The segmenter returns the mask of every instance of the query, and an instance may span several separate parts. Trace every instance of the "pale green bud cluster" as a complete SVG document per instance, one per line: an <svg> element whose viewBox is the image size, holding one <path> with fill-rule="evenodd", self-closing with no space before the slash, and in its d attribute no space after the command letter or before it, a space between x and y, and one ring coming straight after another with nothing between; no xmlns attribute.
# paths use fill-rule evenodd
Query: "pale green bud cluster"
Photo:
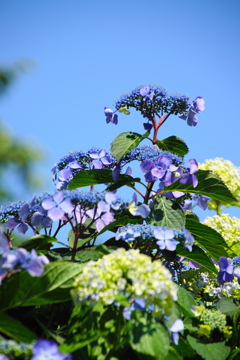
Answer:
<svg viewBox="0 0 240 360"><path fill-rule="evenodd" d="M216 310L206 309L205 309L200 316L200 321L204 322L203 323L211 328L211 330L217 329L222 332L227 331L227 328L226 315Z"/></svg>
<svg viewBox="0 0 240 360"><path fill-rule="evenodd" d="M131 249L126 251L123 247L109 254L104 256L96 262L92 261L88 262L84 267L82 272L76 279L74 283L74 288L71 293L75 302L95 302L99 301L106 305L113 304L116 300L118 295L124 295L128 301L137 297L145 300L146 306L152 304L161 310L163 314L169 314L177 297L178 286L172 280L172 276L169 270L162 265L159 261L152 262L151 258L146 255L142 254L137 250Z"/></svg>
<svg viewBox="0 0 240 360"><path fill-rule="evenodd" d="M11 357L9 358L12 359L20 358L23 360L28 360L32 354L32 350L33 344L19 343L18 343L14 340L7 340L1 337L0 338L0 354L4 354Z"/></svg>
<svg viewBox="0 0 240 360"><path fill-rule="evenodd" d="M223 158L216 158L214 159L209 159L205 160L205 163L201 164L199 164L199 169L205 170L209 170L217 174L227 186L233 195L240 201L240 167L235 166L232 162L228 160L224 160Z"/></svg>
<svg viewBox="0 0 240 360"><path fill-rule="evenodd" d="M215 215L211 217L207 217L204 221L204 223L220 233L225 240L227 244L234 254L240 254L240 219L236 217L231 217L227 214L222 214L220 215ZM231 252L229 255L232 256Z"/></svg>

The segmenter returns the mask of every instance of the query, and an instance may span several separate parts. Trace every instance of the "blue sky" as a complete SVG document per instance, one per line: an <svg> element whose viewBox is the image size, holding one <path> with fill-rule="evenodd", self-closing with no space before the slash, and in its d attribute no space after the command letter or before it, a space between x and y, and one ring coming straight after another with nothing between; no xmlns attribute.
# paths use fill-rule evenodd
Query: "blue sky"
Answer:
<svg viewBox="0 0 240 360"><path fill-rule="evenodd" d="M206 109L199 117L199 124L194 128L189 126L182 120L175 116L170 117L160 130L159 139L174 135L180 137L188 144L190 151L185 160L195 157L199 163L209 158L221 157L232 161L235 165L240 166L239 148L239 126L240 70L239 62L240 52L240 2L236 0L223 1L213 0L204 0L200 2L184 0L151 0L151 2L130 0L115 1L79 0L61 1L0 0L1 21L0 26L1 41L0 54L0 65L9 66L25 61L29 67L1 100L0 109L0 117L16 135L44 149L46 156L40 168L41 174L45 180L44 190L52 191L54 187L51 180L51 168L63 156L73 150L87 150L94 146L109 149L112 140L123 131L143 132L142 121L140 115L120 116L118 125L106 124L103 112L104 106L112 107L115 101L123 94L140 85L154 84L162 86L170 93L180 93L188 95L192 100L199 95L205 97ZM232 215L237 214L236 209Z"/></svg>

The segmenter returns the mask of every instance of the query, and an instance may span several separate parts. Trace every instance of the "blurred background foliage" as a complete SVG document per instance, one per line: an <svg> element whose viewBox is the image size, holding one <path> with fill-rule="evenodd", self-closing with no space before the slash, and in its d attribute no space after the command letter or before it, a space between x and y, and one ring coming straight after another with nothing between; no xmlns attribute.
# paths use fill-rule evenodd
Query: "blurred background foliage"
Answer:
<svg viewBox="0 0 240 360"><path fill-rule="evenodd" d="M4 121L0 121L0 202L12 201L19 197L23 193L32 192L43 186L43 181L37 172L36 168L36 164L42 161L45 158L43 150L30 143L29 141L20 139L12 133L8 126ZM19 78L19 72L24 69L20 66L17 65L12 67L7 68L0 66L0 102L2 96L7 94L10 86Z"/></svg>

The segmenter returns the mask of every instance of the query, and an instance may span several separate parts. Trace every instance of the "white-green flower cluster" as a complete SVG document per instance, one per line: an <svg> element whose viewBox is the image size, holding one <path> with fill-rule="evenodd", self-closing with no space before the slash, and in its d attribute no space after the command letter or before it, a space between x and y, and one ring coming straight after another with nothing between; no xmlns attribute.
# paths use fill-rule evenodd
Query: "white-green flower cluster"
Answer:
<svg viewBox="0 0 240 360"><path fill-rule="evenodd" d="M227 244L232 251L232 252L236 254L240 254L240 219L236 217L231 217L227 214L222 214L220 215L215 215L211 217L207 217L204 221L204 223L220 233L225 240ZM229 254L230 256L233 254Z"/></svg>
<svg viewBox="0 0 240 360"><path fill-rule="evenodd" d="M232 162L228 160L224 160L223 158L216 158L214 159L209 159L205 160L205 163L201 164L199 164L199 168L203 170L209 170L217 174L227 186L233 195L240 201L240 167L235 166Z"/></svg>
<svg viewBox="0 0 240 360"><path fill-rule="evenodd" d="M76 278L72 292L73 299L76 303L88 301L93 302L99 301L106 305L114 304L117 295L124 295L129 301L134 298L140 298L146 301L146 305L152 304L161 310L163 314L169 314L175 300L177 300L177 293L178 287L172 280L172 276L168 269L163 266L159 261L152 261L150 257L141 253L137 250L130 249L127 252L123 247L109 254L104 256L96 262L92 261L88 262L80 275Z"/></svg>
<svg viewBox="0 0 240 360"><path fill-rule="evenodd" d="M201 315L200 316L200 320L205 324L203 325L208 325L211 329L212 330L217 329L222 332L226 331L227 329L226 315L216 310L205 309Z"/></svg>

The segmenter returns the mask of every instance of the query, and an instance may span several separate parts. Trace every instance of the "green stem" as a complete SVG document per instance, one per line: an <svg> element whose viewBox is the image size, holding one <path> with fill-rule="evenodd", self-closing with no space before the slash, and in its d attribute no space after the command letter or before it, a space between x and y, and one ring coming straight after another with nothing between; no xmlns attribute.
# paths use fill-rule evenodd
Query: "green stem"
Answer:
<svg viewBox="0 0 240 360"><path fill-rule="evenodd" d="M221 202L217 200L215 200L216 204L216 209L217 215L219 215L220 217L221 213Z"/></svg>

